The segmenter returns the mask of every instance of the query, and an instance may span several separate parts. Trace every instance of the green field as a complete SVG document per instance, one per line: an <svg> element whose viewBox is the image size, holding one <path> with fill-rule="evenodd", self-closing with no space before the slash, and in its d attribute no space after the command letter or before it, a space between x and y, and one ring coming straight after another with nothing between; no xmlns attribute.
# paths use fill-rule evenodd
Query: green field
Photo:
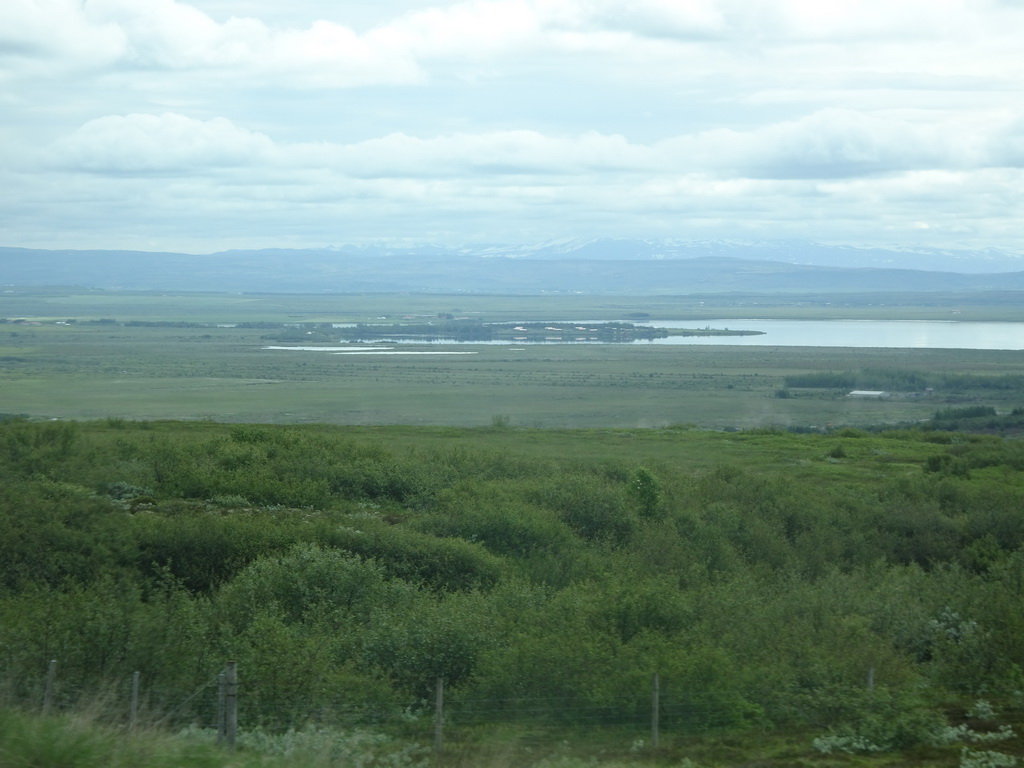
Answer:
<svg viewBox="0 0 1024 768"><path fill-rule="evenodd" d="M297 324L424 321L441 314L458 312L485 321L561 319L693 319L699 328L699 316L752 315L752 306L731 299L713 307L690 298L634 301L593 297L259 296L54 293L7 294L0 310L10 320L0 327L0 410L40 418L208 419L229 422L447 425L480 426L499 420L518 427L604 427L637 428L690 424L719 429L777 426L819 427L923 420L945 405L982 404L1009 411L1020 404L1016 378L1024 374L1024 360L1015 352L984 351L645 345L527 345L517 351L505 346L431 346L430 351L472 354L363 356L263 349L281 337L281 328L223 327L240 323ZM810 372L854 372L865 388L878 388L876 372L896 370L937 381L928 397L902 396L873 401L851 401L844 389L786 387L786 378ZM762 317L829 317L948 318L949 307L869 304L845 307L794 300L772 307L761 297ZM1005 317L1005 305L964 306L959 317L967 320ZM968 372L988 379L984 386L948 385L947 376ZM289 344L304 338L303 328L292 328ZM421 352L422 346L397 346L397 351Z"/></svg>
<svg viewBox="0 0 1024 768"><path fill-rule="evenodd" d="M961 320L1020 320L1021 298L1017 292L946 294L897 294L759 295L725 294L634 298L614 296L577 295L535 296L395 294L245 294L91 291L78 288L8 288L0 294L0 317L57 320L67 318L137 320L193 320L197 322L236 322L256 320L360 322L407 317L433 317L442 312L484 317L497 321L598 319L627 320L641 312L655 320L727 317L810 319L830 318L943 320L955 313Z"/></svg>

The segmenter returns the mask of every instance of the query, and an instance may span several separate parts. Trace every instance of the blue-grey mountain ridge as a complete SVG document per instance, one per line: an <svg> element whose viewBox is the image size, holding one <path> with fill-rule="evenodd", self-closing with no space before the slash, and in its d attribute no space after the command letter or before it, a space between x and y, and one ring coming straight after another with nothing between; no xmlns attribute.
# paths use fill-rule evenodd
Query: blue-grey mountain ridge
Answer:
<svg viewBox="0 0 1024 768"><path fill-rule="evenodd" d="M669 295L748 293L976 292L1024 290L1024 254L990 249L975 251L930 249L860 248L795 241L748 242L594 239L554 241L531 245L345 245L326 248L239 250L202 254L116 250L52 250L0 247L0 283L6 287L69 286L107 290L311 293L417 293L544 295L556 294Z"/></svg>

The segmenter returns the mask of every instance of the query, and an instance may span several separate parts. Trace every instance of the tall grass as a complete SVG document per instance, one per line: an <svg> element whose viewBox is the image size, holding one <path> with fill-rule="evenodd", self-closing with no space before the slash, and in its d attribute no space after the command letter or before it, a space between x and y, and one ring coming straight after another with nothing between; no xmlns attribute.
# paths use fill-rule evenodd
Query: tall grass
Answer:
<svg viewBox="0 0 1024 768"><path fill-rule="evenodd" d="M45 716L32 715L12 709L0 710L0 768L163 768L214 768L227 765L229 756L212 745L195 739L181 737L146 729L131 732L102 724L95 719L94 713L79 713L71 715Z"/></svg>
<svg viewBox="0 0 1024 768"><path fill-rule="evenodd" d="M346 730L312 727L273 734L258 729L240 734L236 748L217 746L215 733L207 729L188 729L174 733L152 728L132 730L112 727L97 720L95 711L44 717L12 709L0 709L0 768L427 768L432 765L488 767L535 766L546 768L580 768L600 765L606 768L628 768L645 764L649 761L612 758L597 760L591 755L576 755L566 741L524 749L514 742L475 744L437 756L426 746L365 729ZM691 761L682 764L697 767Z"/></svg>
<svg viewBox="0 0 1024 768"><path fill-rule="evenodd" d="M126 729L102 724L94 711L43 717L8 708L0 711L0 768L216 768L317 768L331 766L345 766L353 768L423 768L430 763L430 753L420 745L366 730L345 731L317 728L294 730L274 735L257 730L241 734L235 750L217 746L215 732L202 729L188 729L174 733L152 728Z"/></svg>

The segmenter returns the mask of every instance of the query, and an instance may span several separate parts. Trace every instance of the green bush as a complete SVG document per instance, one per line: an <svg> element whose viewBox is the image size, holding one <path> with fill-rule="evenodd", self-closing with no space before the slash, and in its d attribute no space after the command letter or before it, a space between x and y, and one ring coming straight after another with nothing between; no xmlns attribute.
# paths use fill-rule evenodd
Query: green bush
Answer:
<svg viewBox="0 0 1024 768"><path fill-rule="evenodd" d="M540 552L561 553L572 548L575 544L570 528L549 510L542 509L519 498L507 481L487 482L465 482L448 491L440 492L428 513L415 517L412 524L417 529L437 536L458 538L478 542L494 553L521 558Z"/></svg>
<svg viewBox="0 0 1024 768"><path fill-rule="evenodd" d="M357 526L322 526L316 529L315 540L323 545L349 551L366 559L373 559L391 576L439 591L485 589L497 583L505 569L503 563L479 544L458 539L439 538L405 528L387 525L371 518L359 520Z"/></svg>
<svg viewBox="0 0 1024 768"><path fill-rule="evenodd" d="M318 545L302 543L281 554L260 557L240 572L218 592L216 602L221 618L239 631L245 629L253 617L253 606L278 616L288 625L327 622L336 629L367 623L373 611L405 602L414 591L409 585L388 579L385 569L373 561L339 550L322 548Z"/></svg>
<svg viewBox="0 0 1024 768"><path fill-rule="evenodd" d="M476 671L479 656L494 642L479 595L451 594L434 598L419 600L398 610L383 609L377 612L364 640L363 657L369 664L377 668L410 697L410 703L432 701L438 678L443 678L446 687L457 687L469 681Z"/></svg>
<svg viewBox="0 0 1024 768"><path fill-rule="evenodd" d="M818 751L869 752L884 752L907 749L914 746L931 744L945 724L944 719L935 708L914 692L889 690L885 688L863 688L830 687L810 693L807 697L808 706L821 715L827 713L828 734L815 740Z"/></svg>
<svg viewBox="0 0 1024 768"><path fill-rule="evenodd" d="M573 474L537 488L530 495L530 499L535 505L554 510L559 518L583 539L614 544L623 544L629 541L636 528L637 520L628 503L626 489L621 484L614 484L591 475Z"/></svg>

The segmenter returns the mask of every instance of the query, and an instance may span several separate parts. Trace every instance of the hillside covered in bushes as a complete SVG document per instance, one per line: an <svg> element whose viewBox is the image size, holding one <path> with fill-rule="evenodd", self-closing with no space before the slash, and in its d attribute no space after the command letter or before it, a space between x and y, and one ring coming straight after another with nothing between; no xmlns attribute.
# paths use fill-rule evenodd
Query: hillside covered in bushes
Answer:
<svg viewBox="0 0 1024 768"><path fill-rule="evenodd" d="M50 659L59 662L54 706L65 708L123 692L137 671L151 719L178 726L209 726L208 697L195 695L229 658L239 664L241 726L279 733L310 723L408 728L431 709L437 678L443 678L453 728L503 724L540 728L613 727L643 735L650 726L652 674L660 678L660 725L667 737L759 731L795 733L824 753L919 749L941 755L981 748L1017 751L1024 703L1024 443L997 437L913 430L798 435L771 430L721 434L691 429L578 431L388 427L266 426L168 422L9 422L0 423L0 680L8 705L36 708Z"/></svg>

